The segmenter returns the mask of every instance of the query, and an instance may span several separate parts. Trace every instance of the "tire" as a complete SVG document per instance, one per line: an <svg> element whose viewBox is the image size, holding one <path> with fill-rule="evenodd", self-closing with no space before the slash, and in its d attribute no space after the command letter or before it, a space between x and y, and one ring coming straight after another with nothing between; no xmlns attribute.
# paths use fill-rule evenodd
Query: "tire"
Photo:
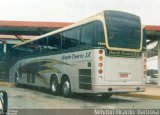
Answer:
<svg viewBox="0 0 160 115"><path fill-rule="evenodd" d="M53 77L55 78L51 78L50 85L50 89L52 94L57 95L59 91L58 85L58 81L57 78Z"/></svg>
<svg viewBox="0 0 160 115"><path fill-rule="evenodd" d="M69 80L67 79L65 79L62 83L62 93L64 97L70 97L71 95L71 85Z"/></svg>
<svg viewBox="0 0 160 115"><path fill-rule="evenodd" d="M112 95L113 94L105 93L103 95L102 93L102 98L105 99L109 100Z"/></svg>

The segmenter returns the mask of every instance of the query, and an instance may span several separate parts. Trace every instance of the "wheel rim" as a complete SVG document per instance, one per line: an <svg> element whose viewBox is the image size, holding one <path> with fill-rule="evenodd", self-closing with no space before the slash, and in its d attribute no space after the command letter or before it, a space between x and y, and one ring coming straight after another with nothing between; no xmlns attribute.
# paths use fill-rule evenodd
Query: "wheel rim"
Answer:
<svg viewBox="0 0 160 115"><path fill-rule="evenodd" d="M52 85L52 91L55 92L56 92L56 84L53 80Z"/></svg>
<svg viewBox="0 0 160 115"><path fill-rule="evenodd" d="M70 85L69 81L65 81L65 82L63 86L63 92L66 97L70 92Z"/></svg>
<svg viewBox="0 0 160 115"><path fill-rule="evenodd" d="M16 81L15 81L17 84L19 79L18 76L16 76Z"/></svg>

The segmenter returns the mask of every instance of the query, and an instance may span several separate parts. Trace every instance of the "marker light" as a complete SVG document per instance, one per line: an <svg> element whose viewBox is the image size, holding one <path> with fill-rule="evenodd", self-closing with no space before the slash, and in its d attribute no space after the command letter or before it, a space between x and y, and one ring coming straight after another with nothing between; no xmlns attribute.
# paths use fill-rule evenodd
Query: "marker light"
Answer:
<svg viewBox="0 0 160 115"><path fill-rule="evenodd" d="M99 50L99 54L102 54L103 52L103 50Z"/></svg>
<svg viewBox="0 0 160 115"><path fill-rule="evenodd" d="M101 55L99 58L99 61L102 61L103 59L103 57Z"/></svg>
<svg viewBox="0 0 160 115"><path fill-rule="evenodd" d="M102 80L102 76L99 76L98 79L101 80Z"/></svg>
<svg viewBox="0 0 160 115"><path fill-rule="evenodd" d="M97 72L100 74L102 74L103 71L101 69Z"/></svg>
<svg viewBox="0 0 160 115"><path fill-rule="evenodd" d="M144 75L148 74L147 73L147 57L144 57Z"/></svg>
<svg viewBox="0 0 160 115"><path fill-rule="evenodd" d="M147 54L148 53L144 52L144 80L146 80L147 72Z"/></svg>
<svg viewBox="0 0 160 115"><path fill-rule="evenodd" d="M147 58L145 57L144 59L144 63L147 63Z"/></svg>
<svg viewBox="0 0 160 115"><path fill-rule="evenodd" d="M97 65L101 68L103 65L104 64L100 63Z"/></svg>

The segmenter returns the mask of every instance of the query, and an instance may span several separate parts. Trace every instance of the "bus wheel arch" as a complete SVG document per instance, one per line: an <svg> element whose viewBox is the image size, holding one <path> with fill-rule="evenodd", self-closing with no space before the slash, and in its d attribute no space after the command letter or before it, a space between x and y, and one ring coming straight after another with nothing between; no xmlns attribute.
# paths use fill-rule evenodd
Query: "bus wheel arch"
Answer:
<svg viewBox="0 0 160 115"><path fill-rule="evenodd" d="M56 74L52 74L54 75L51 75L50 82L50 90L52 94L57 95L59 92L59 88L58 79Z"/></svg>
<svg viewBox="0 0 160 115"><path fill-rule="evenodd" d="M71 95L71 84L69 76L65 74L65 75L62 76L61 81L61 87L62 95L65 97L70 97Z"/></svg>

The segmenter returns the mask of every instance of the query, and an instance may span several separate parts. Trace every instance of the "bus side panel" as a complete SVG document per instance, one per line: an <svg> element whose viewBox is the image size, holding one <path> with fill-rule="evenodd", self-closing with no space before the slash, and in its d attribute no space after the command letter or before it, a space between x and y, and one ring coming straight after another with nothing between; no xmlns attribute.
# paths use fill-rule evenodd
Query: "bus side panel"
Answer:
<svg viewBox="0 0 160 115"><path fill-rule="evenodd" d="M67 53L62 54L45 56L32 58L24 59L17 62L10 70L10 81L15 82L15 74L18 74L19 78L18 82L24 84L26 84L36 86L45 87L49 88L50 86L50 77L54 74L56 74L58 78L59 82L60 85L61 83L61 78L63 75L67 75L70 79L72 91L75 92L87 92L92 90L92 83L91 72L94 65L92 65L93 51L95 50L87 50L85 51L81 51L77 52ZM35 80L32 79L32 77L35 77ZM90 74L87 73L90 72ZM87 78L87 82L86 80Z"/></svg>

